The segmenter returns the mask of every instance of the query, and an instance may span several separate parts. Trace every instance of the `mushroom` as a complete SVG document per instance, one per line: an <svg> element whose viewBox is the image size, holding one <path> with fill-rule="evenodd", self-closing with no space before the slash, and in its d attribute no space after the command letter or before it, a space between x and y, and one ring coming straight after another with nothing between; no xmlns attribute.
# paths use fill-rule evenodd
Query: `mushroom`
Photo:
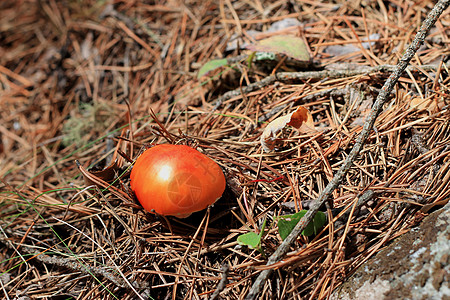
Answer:
<svg viewBox="0 0 450 300"><path fill-rule="evenodd" d="M144 209L150 212L165 216L169 215L184 219L193 213L204 209L218 200L224 192L226 183L224 175L219 165L210 158L196 150L186 145L179 145L161 144L153 147L145 151L136 161L130 175L131 183L131 188Z"/></svg>

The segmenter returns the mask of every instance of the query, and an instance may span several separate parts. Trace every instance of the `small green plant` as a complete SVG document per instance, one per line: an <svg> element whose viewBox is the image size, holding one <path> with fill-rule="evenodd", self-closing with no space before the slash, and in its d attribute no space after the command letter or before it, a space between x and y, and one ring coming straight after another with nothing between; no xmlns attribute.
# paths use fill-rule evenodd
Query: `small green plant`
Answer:
<svg viewBox="0 0 450 300"><path fill-rule="evenodd" d="M294 214L285 215L278 217L278 221L277 223L278 229L280 236L283 240L290 234L293 229L297 224L302 217L306 214L307 210L302 210ZM316 214L311 222L310 222L302 233L302 234L306 236L310 236L314 234L317 234L322 227L326 222L326 215L322 212L318 211Z"/></svg>
<svg viewBox="0 0 450 300"><path fill-rule="evenodd" d="M249 232L238 236L237 241L240 245L246 246L251 249L254 249L258 251L264 256L264 254L263 250L261 246L261 240L264 233L264 231L266 224L266 218L263 223L259 234L256 233L252 231Z"/></svg>
<svg viewBox="0 0 450 300"><path fill-rule="evenodd" d="M302 210L294 214L280 216L276 218L278 231L283 241L290 233L297 224L302 217L306 214L307 210ZM264 256L265 256L263 248L261 246L261 241L264 231L266 224L266 220L264 220L262 227L259 234L252 231L238 236L237 241L240 245L246 246L251 249L254 249L258 251ZM318 211L316 214L311 222L310 222L302 233L302 234L306 236L310 236L319 232L326 222L326 215L322 212Z"/></svg>

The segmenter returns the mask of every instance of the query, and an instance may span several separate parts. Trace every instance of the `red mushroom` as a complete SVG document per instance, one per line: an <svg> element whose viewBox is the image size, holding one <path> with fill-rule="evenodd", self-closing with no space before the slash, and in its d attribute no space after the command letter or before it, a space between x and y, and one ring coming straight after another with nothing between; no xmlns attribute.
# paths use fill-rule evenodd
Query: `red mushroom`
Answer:
<svg viewBox="0 0 450 300"><path fill-rule="evenodd" d="M131 187L142 206L149 212L164 215L169 215L184 218L195 212L206 208L217 201L223 193L226 185L224 175L219 165L207 156L188 146L163 144L153 147L145 151L136 161L130 175Z"/></svg>

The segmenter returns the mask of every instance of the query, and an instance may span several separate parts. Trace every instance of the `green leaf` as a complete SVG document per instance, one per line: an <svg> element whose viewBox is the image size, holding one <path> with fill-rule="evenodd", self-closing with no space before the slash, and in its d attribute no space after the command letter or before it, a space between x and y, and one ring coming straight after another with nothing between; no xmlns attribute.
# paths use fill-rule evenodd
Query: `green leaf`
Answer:
<svg viewBox="0 0 450 300"><path fill-rule="evenodd" d="M284 54L300 61L310 61L310 56L306 45L302 39L298 37L286 35L282 36L273 36L269 38L261 40L254 44L247 45L247 49L254 51L275 53Z"/></svg>
<svg viewBox="0 0 450 300"><path fill-rule="evenodd" d="M227 65L228 63L227 59L217 59L209 61L202 66L198 72L197 78L198 77L199 78L216 69Z"/></svg>
<svg viewBox="0 0 450 300"><path fill-rule="evenodd" d="M301 210L300 212L293 214L280 216L277 225L280 236L283 240L290 234L293 229L297 224L302 217L306 214L307 210ZM311 222L310 222L302 233L303 235L308 236L318 233L319 229L324 225L326 221L326 217L324 213L319 211L316 214Z"/></svg>
<svg viewBox="0 0 450 300"><path fill-rule="evenodd" d="M240 245L244 245L252 249L260 249L261 236L257 234L254 232L248 232L248 233L238 236L237 241Z"/></svg>
<svg viewBox="0 0 450 300"><path fill-rule="evenodd" d="M306 236L310 236L314 234L317 234L324 225L325 225L326 221L326 216L324 212L318 211L311 222L308 225L302 233L302 234Z"/></svg>
<svg viewBox="0 0 450 300"><path fill-rule="evenodd" d="M240 245L244 245L252 249L255 249L261 252L261 240L266 224L266 220L268 219L265 219L262 225L260 233L258 234L252 231L242 235L238 236L237 241Z"/></svg>

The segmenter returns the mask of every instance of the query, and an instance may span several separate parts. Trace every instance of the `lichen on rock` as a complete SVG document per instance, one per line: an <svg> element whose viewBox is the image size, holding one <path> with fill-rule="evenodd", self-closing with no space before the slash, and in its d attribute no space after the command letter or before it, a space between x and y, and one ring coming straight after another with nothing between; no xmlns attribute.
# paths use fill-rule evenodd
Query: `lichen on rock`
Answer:
<svg viewBox="0 0 450 300"><path fill-rule="evenodd" d="M396 240L374 257L361 266L345 284L333 293L332 299L338 300L355 299L409 299L413 300L426 299L450 299L450 290L449 286L450 272L450 202L445 207L427 216L420 225Z"/></svg>

